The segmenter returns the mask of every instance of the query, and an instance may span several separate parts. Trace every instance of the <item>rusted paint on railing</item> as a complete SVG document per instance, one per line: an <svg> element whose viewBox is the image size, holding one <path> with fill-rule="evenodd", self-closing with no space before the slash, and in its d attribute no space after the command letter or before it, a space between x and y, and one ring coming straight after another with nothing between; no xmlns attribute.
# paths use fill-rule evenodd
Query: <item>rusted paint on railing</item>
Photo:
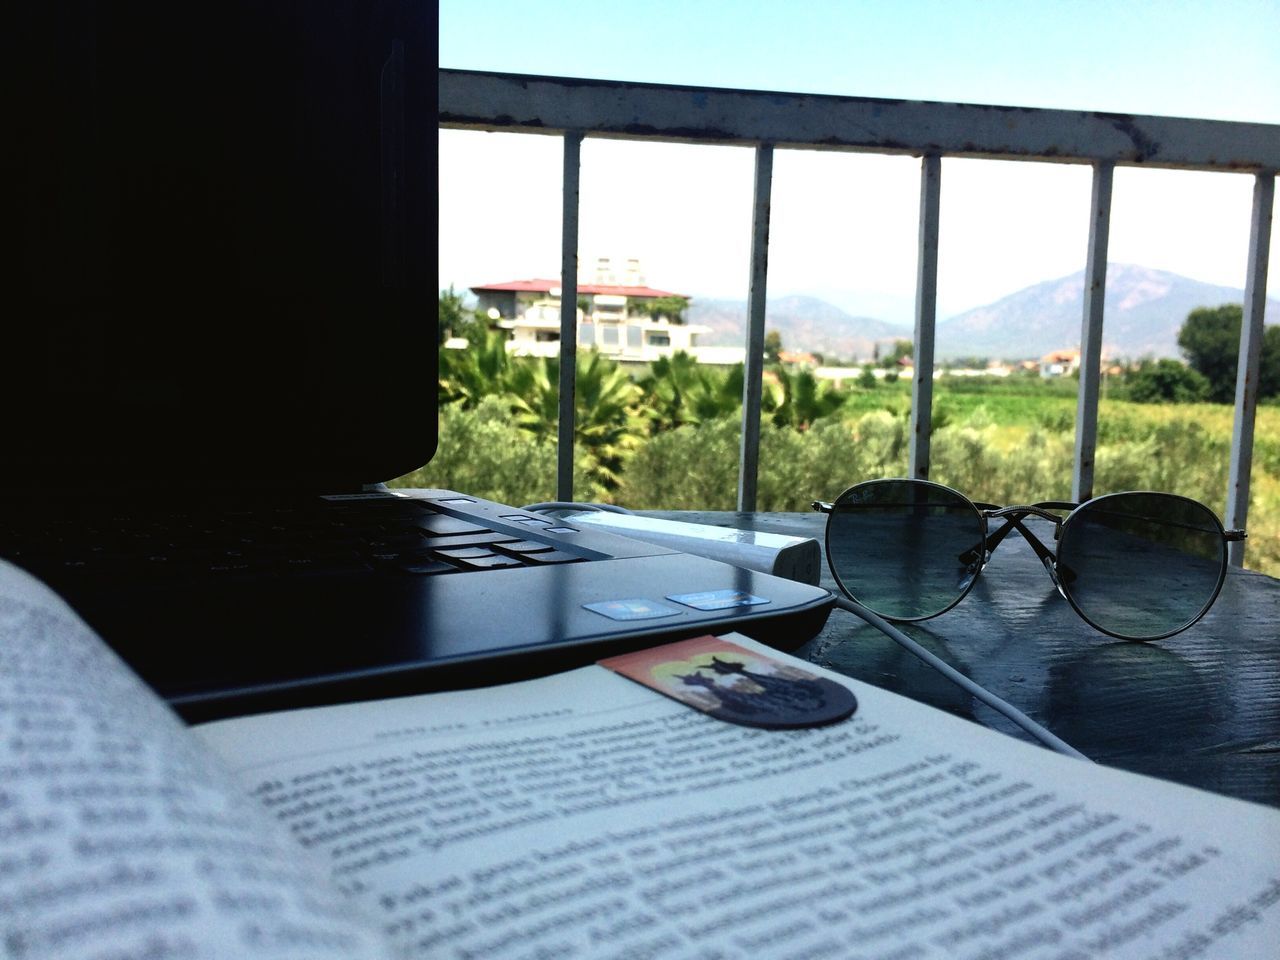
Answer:
<svg viewBox="0 0 1280 960"><path fill-rule="evenodd" d="M700 143L751 144L894 153L1129 165L1210 170L1260 171L1280 169L1280 127L1274 125L1080 111L694 87L615 81L544 77L444 69L439 72L439 124L445 127L556 133L578 128L589 135Z"/></svg>

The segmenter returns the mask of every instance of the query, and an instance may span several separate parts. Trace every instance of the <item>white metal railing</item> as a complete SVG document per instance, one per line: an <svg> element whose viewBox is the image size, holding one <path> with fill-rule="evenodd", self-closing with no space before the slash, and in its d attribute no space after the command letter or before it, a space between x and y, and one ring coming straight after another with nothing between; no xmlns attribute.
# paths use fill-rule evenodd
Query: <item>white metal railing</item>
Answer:
<svg viewBox="0 0 1280 960"><path fill-rule="evenodd" d="M439 76L439 126L450 128L562 135L564 141L560 361L560 405L557 498L572 500L579 173L583 136L755 146L755 169L743 421L737 509L750 512L756 505L772 165L775 147L916 155L922 159L909 473L928 477L942 156L1090 164L1093 172L1072 489L1073 500L1088 499L1093 490L1108 236L1114 167L1121 165L1253 174L1254 185L1226 517L1227 528L1246 527L1275 180L1280 164L1280 126L1276 125L1089 112L734 90L440 69ZM1244 543L1231 543L1231 562L1242 564Z"/></svg>

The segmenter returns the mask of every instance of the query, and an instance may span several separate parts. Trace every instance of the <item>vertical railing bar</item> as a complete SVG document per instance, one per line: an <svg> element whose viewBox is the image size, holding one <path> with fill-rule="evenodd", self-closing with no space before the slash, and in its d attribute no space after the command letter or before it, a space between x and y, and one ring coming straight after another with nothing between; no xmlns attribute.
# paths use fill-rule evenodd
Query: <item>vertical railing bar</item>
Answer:
<svg viewBox="0 0 1280 960"><path fill-rule="evenodd" d="M557 467L556 498L561 501L573 501L574 445L576 414L577 298L577 257L579 214L580 158L583 133L568 131L564 133L561 266L561 313L560 320Z"/></svg>
<svg viewBox="0 0 1280 960"><path fill-rule="evenodd" d="M1107 268L1109 229L1114 167L1111 161L1098 161L1093 166L1090 217L1080 349L1079 379L1075 430L1074 459L1071 498L1079 504L1093 497L1094 486L1101 371L1101 355Z"/></svg>
<svg viewBox="0 0 1280 960"><path fill-rule="evenodd" d="M757 502L766 302L767 271L773 149L772 144L760 144L756 147L750 273L748 303L748 322L743 392L742 431L740 453L737 510L744 512L755 511Z"/></svg>
<svg viewBox="0 0 1280 960"><path fill-rule="evenodd" d="M931 418L932 406L936 317L941 158L936 155L925 155L921 162L921 185L919 219L919 241L913 357L915 372L910 420L910 436L908 476L928 480L930 466Z"/></svg>
<svg viewBox="0 0 1280 960"><path fill-rule="evenodd" d="M1239 350L1233 435L1227 494L1226 524L1228 528L1246 529L1248 515L1255 418L1258 394L1271 228L1273 215L1275 172L1265 171L1256 175L1253 196L1247 269ZM1233 566L1244 566L1245 541L1228 543L1228 559Z"/></svg>

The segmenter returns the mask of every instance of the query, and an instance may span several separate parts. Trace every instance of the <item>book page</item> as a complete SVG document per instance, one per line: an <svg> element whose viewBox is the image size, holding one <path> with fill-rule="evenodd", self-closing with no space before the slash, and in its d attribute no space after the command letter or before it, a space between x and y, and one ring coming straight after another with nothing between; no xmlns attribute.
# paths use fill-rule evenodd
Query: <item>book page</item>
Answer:
<svg viewBox="0 0 1280 960"><path fill-rule="evenodd" d="M1135 958L1139 960L1272 956L1280 937L1280 811L1068 759L875 688L824 672L855 690L860 708L842 723L805 730L762 730L724 723L596 666L509 686L222 721L197 730L243 777L247 790L307 849L322 856L337 883L376 913L401 956L536 960L549 957L839 960Z"/></svg>
<svg viewBox="0 0 1280 960"><path fill-rule="evenodd" d="M355 914L349 901L316 878L324 873L235 787L227 772L167 708L55 594L16 568L0 561L0 957L12 960L158 960L379 957L386 949L375 929Z"/></svg>

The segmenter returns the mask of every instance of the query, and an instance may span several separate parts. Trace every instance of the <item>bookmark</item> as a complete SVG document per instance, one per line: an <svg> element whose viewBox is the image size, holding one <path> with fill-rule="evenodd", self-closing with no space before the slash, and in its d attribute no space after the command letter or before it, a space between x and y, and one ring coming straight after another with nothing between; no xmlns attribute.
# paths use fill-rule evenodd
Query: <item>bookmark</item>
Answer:
<svg viewBox="0 0 1280 960"><path fill-rule="evenodd" d="M809 728L837 722L850 716L858 709L855 695L843 685L717 637L708 635L601 660L600 665L720 720L746 726L773 729Z"/></svg>

